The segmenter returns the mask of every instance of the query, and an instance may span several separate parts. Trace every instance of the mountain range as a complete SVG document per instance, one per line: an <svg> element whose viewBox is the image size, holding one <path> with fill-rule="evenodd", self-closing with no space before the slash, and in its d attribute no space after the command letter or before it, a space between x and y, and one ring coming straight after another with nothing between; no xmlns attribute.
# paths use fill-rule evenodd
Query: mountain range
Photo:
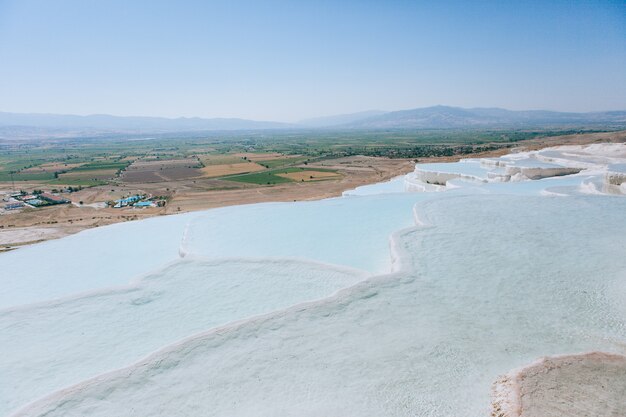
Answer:
<svg viewBox="0 0 626 417"><path fill-rule="evenodd" d="M24 128L125 131L143 132L244 130L293 129L353 129L358 130L395 129L493 128L499 128L589 126L622 127L626 126L626 111L615 111L580 113L547 111L543 110L515 111L498 108L465 108L445 106L435 106L423 108L386 112L376 110L308 119L295 123L284 123L268 121L258 121L234 118L196 118L125 117L106 115L95 115L83 116L71 115L10 113L0 112L0 128Z"/></svg>
<svg viewBox="0 0 626 417"><path fill-rule="evenodd" d="M349 124L349 128L372 129L409 129L491 127L530 127L571 126L606 124L611 125L626 125L626 111L619 111L584 113L559 112L542 110L520 111L514 111L497 108L464 108L444 106L430 107L390 112L354 121Z"/></svg>
<svg viewBox="0 0 626 417"><path fill-rule="evenodd" d="M262 121L257 121L235 118L174 118L121 116L103 115L89 115L85 116L29 113L10 113L0 112L0 126L75 129L96 129L117 131L121 130L170 131L222 130L256 130L285 128L291 126L285 123Z"/></svg>

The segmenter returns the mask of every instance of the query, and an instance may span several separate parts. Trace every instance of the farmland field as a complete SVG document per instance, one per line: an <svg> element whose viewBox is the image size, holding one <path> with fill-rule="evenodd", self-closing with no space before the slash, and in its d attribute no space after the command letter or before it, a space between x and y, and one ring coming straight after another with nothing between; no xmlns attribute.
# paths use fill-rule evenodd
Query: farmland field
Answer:
<svg viewBox="0 0 626 417"><path fill-rule="evenodd" d="M318 181L322 180L337 179L342 176L335 172L331 172L312 170L302 170L304 171L299 171L284 173L275 174L280 177L287 178L294 181L305 181L303 182L312 181Z"/></svg>
<svg viewBox="0 0 626 417"><path fill-rule="evenodd" d="M184 159L157 160L145 161L135 161L123 172L121 177L124 182L131 183L147 183L169 181L174 181L198 177L202 175L199 165L199 161L194 158L188 158Z"/></svg>
<svg viewBox="0 0 626 417"><path fill-rule="evenodd" d="M129 164L125 162L113 161L104 159L99 161L83 164L72 170L75 171L102 170L106 169L121 170L126 168Z"/></svg>
<svg viewBox="0 0 626 417"><path fill-rule="evenodd" d="M273 170L262 172L243 175L237 175L223 178L227 180L248 183L263 185L270 185L298 181L309 181L325 179L337 179L342 177L336 171L321 169L309 169L298 167L289 167L291 168Z"/></svg>
<svg viewBox="0 0 626 417"><path fill-rule="evenodd" d="M111 178L115 177L117 170L113 169L101 169L99 170L77 171L72 171L65 173L60 174L59 177L60 181L69 180L73 181L80 180L102 180Z"/></svg>
<svg viewBox="0 0 626 417"><path fill-rule="evenodd" d="M281 177L272 172L268 171L254 173L241 175L228 176L223 178L225 180L245 183L261 185L268 185L279 184L293 181L287 178Z"/></svg>
<svg viewBox="0 0 626 417"><path fill-rule="evenodd" d="M272 159L268 160L261 160L255 161L259 164L269 169L298 164L308 161L309 158L301 156L284 156L286 157Z"/></svg>
<svg viewBox="0 0 626 417"><path fill-rule="evenodd" d="M207 166L211 165L215 165L236 164L246 162L242 157L232 154L209 154L207 155L199 155L198 158L203 165Z"/></svg>
<svg viewBox="0 0 626 417"><path fill-rule="evenodd" d="M70 163L54 162L52 163L45 163L34 167L26 168L20 172L27 174L36 173L51 173L63 171L68 171L79 167L83 165L83 163Z"/></svg>
<svg viewBox="0 0 626 417"><path fill-rule="evenodd" d="M201 169L201 171L205 177L220 177L229 175L253 172L264 170L265 168L262 166L252 162L242 162L242 163L211 165L205 167Z"/></svg>

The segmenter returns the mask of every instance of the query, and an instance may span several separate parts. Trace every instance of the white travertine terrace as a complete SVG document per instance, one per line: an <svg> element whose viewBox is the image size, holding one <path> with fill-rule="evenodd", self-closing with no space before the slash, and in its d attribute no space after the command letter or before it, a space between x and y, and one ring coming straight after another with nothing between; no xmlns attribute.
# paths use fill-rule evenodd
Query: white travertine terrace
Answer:
<svg viewBox="0 0 626 417"><path fill-rule="evenodd" d="M449 172L438 172L438 171L421 168L416 168L413 174L415 176L408 181L410 181L414 179L418 181L428 185L433 185L446 186L449 180L459 179L463 179L471 181L486 182L485 180L465 174Z"/></svg>
<svg viewBox="0 0 626 417"><path fill-rule="evenodd" d="M580 172L581 168L555 167L523 167L511 166L506 168L506 175L513 177L516 175L532 180L559 176L576 174Z"/></svg>
<svg viewBox="0 0 626 417"><path fill-rule="evenodd" d="M418 164L413 172L405 176L405 187L407 191L440 191L451 186L450 182L460 180L468 182L485 183L536 180L547 178L579 174L586 175L604 173L602 184L586 184L590 192L607 193L626 193L626 169L626 144L599 144L584 146L564 146L535 151L514 153L498 158L464 159L456 163Z"/></svg>

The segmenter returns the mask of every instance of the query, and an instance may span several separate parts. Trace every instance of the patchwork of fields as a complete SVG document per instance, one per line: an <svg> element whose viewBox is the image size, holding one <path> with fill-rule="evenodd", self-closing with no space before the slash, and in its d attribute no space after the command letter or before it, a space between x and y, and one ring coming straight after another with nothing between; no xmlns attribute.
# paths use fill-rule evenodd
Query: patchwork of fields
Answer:
<svg viewBox="0 0 626 417"><path fill-rule="evenodd" d="M188 149L151 143L144 148L135 149L135 144L128 150L129 144L113 151L100 148L92 149L85 145L62 149L58 154L41 152L37 149L15 152L12 159L0 167L0 182L37 184L42 187L59 188L66 186L88 187L109 185L114 186L124 185L139 186L155 183L170 184L175 188L175 183L207 180L218 181L210 184L211 188L228 188L234 183L263 186L295 182L307 182L342 178L337 172L305 167L312 158L299 154L276 152L242 152L235 149L228 151L191 145Z"/></svg>
<svg viewBox="0 0 626 417"><path fill-rule="evenodd" d="M205 167L201 170L205 177L220 177L229 175L246 173L264 170L266 168L253 162L243 162L239 163L227 164L214 165L210 165Z"/></svg>
<svg viewBox="0 0 626 417"><path fill-rule="evenodd" d="M156 160L148 161L138 160L134 162L122 173L120 177L123 182L132 183L143 183L175 181L198 177L202 176L198 159L194 158L186 159Z"/></svg>
<svg viewBox="0 0 626 417"><path fill-rule="evenodd" d="M432 157L455 158L478 152L503 152L521 141L533 142L534 138L540 138L538 143L563 141L563 143L576 142L588 135L566 131L418 131L368 132L327 132L312 134L289 132L269 135L261 133L233 133L226 136L214 135L166 136L134 139L126 136L115 136L104 138L72 138L47 142L0 142L0 183L11 184L6 190L33 187L61 189L65 186L92 187L96 186L145 188L147 184L159 184L163 186L161 192L186 186L204 191L254 186L272 186L278 184L341 180L344 167L326 165L326 161L353 156L384 156L397 159ZM595 139L610 139L611 132L587 134ZM558 137L559 132L571 135Z"/></svg>

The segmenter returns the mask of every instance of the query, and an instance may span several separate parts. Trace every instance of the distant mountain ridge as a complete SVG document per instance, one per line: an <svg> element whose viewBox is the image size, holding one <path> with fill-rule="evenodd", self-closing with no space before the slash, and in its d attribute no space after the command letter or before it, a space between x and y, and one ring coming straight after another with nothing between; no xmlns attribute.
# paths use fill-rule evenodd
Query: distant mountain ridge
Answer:
<svg viewBox="0 0 626 417"><path fill-rule="evenodd" d="M245 130L278 129L292 126L285 123L266 121L257 121L235 118L214 118L208 119L195 117L191 118L173 118L130 116L92 115L85 116L29 113L10 113L0 112L0 126L15 126L49 128L124 130L158 130L171 131L198 130Z"/></svg>
<svg viewBox="0 0 626 417"><path fill-rule="evenodd" d="M498 108L472 108L468 109L448 106L434 106L430 107L390 112L355 121L344 126L348 128L373 129L406 128L460 128L505 126L510 127L557 126L595 124L626 124L626 111L616 111L581 113L547 111L543 110L515 111Z"/></svg>
<svg viewBox="0 0 626 417"><path fill-rule="evenodd" d="M462 128L516 128L586 126L626 127L626 111L613 111L580 113L539 110L515 111L498 108L465 108L446 106L429 107L387 112L377 110L308 119L292 124L268 121L258 121L235 118L185 118L133 117L102 115L79 116L73 115L7 113L0 112L0 128L6 129L10 127L48 129L100 130L144 132L246 130L289 129L311 129L324 128L356 130L397 129L439 129Z"/></svg>

